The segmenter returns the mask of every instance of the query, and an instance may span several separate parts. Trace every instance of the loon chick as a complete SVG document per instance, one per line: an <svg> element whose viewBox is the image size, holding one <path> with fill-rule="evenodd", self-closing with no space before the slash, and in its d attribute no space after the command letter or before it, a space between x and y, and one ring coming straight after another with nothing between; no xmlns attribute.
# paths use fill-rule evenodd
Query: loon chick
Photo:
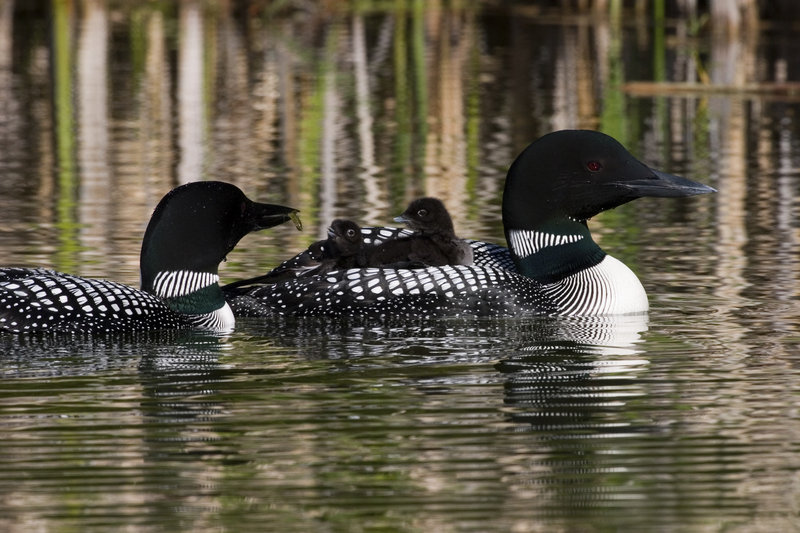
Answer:
<svg viewBox="0 0 800 533"><path fill-rule="evenodd" d="M31 331L78 332L134 331L193 327L216 331L228 331L234 326L234 317L218 284L218 265L245 234L278 225L291 219L300 227L295 208L253 202L236 186L222 182L192 182L178 187L165 195L155 209L144 235L140 258L141 290L111 281L84 278L45 269L0 268L0 330L16 332Z"/></svg>
<svg viewBox="0 0 800 533"><path fill-rule="evenodd" d="M544 135L524 149L509 168L504 189L502 211L508 250L493 244L473 241L474 266L452 265L419 269L372 268L341 271L251 289L246 296L259 305L247 307L249 315L406 316L412 317L453 316L517 316L527 314L590 316L647 312L648 298L638 278L627 266L604 252L593 240L587 225L588 218L641 197L684 197L713 192L711 187L650 168L630 154L618 141L602 133L588 130L563 130ZM379 238L388 231L379 229L368 238Z"/></svg>
<svg viewBox="0 0 800 533"><path fill-rule="evenodd" d="M468 265L473 263L473 252L471 247L464 241L456 236L452 220L444 204L437 198L426 197L414 200L403 213L394 219L395 222L405 223L414 233L410 235L387 240L377 245L365 248L365 259L360 266L367 267L383 267L417 263L423 266Z"/></svg>
<svg viewBox="0 0 800 533"><path fill-rule="evenodd" d="M397 230L391 235L385 234L377 242L363 243L362 229L353 221L335 219L328 230L328 238L314 243L301 253L285 261L264 275L233 282L221 287L228 299L235 295L245 295L254 285L280 282L296 278L320 275L336 270L371 267L414 268L451 264L471 264L473 255L470 245L455 236L452 220L443 203L436 198L423 198L412 201L406 211L393 220L406 223L413 232Z"/></svg>
<svg viewBox="0 0 800 533"><path fill-rule="evenodd" d="M325 274L331 271L358 267L363 260L360 255L362 248L363 240L360 226L353 221L341 219L334 219L327 231L327 239L321 240L314 243L305 250L292 258L285 261L266 274L252 278L230 283L222 287L223 292L233 294L244 294L249 290L244 287L261 283L274 283L299 277Z"/></svg>

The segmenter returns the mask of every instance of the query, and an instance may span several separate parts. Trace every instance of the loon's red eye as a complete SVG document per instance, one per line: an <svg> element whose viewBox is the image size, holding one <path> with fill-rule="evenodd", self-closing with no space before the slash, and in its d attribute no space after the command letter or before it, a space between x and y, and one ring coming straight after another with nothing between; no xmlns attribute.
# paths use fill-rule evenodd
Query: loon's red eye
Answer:
<svg viewBox="0 0 800 533"><path fill-rule="evenodd" d="M596 172L600 171L603 167L601 163L597 161L592 160L592 161L587 162L586 167L587 165L587 169L591 172Z"/></svg>

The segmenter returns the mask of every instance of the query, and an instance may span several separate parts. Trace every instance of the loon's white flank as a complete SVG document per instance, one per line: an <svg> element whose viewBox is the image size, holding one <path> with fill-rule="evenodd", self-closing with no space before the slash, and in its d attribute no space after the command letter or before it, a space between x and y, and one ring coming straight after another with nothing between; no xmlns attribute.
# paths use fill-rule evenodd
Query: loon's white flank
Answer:
<svg viewBox="0 0 800 533"><path fill-rule="evenodd" d="M559 315L568 316L592 316L640 313L648 312L649 304L645 290L636 275L624 263L607 254L602 261L596 265L569 276L557 282L545 285L544 290L556 303L560 309Z"/></svg>
<svg viewBox="0 0 800 533"><path fill-rule="evenodd" d="M212 312L198 315L186 315L195 327L221 333L225 333L233 331L235 324L235 320L233 312L227 301L222 307Z"/></svg>

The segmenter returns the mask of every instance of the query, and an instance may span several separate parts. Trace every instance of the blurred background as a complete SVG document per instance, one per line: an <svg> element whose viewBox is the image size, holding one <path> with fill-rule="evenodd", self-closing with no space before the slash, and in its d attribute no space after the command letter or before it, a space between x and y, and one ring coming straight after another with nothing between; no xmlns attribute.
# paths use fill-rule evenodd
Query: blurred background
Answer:
<svg viewBox="0 0 800 533"><path fill-rule="evenodd" d="M254 199L285 203L301 209L308 232L280 228L246 240L227 266L233 275L266 268L322 235L333 217L350 217L364 224L387 224L414 196L435 195L446 201L461 235L503 241L499 210L505 170L522 147L546 132L566 128L592 128L612 134L645 162L719 187L716 242L721 245L741 246L752 204L753 224L794 234L795 188L776 186L788 173L796 180L800 65L798 4L791 1L482 1L204 1L4 0L0 6L0 255L3 264L41 265L130 282L138 280L138 250L143 229L158 199L176 184L199 179L222 179L238 184ZM613 232L641 224L647 208L638 216L599 218L595 232ZM771 191L769 198L748 192Z"/></svg>

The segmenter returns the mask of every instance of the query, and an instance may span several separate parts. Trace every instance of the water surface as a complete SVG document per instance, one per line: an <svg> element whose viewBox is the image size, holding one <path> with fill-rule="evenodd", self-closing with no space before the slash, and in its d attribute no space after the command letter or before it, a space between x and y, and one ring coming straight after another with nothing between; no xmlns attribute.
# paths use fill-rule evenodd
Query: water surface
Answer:
<svg viewBox="0 0 800 533"><path fill-rule="evenodd" d="M260 272L319 238L332 218L346 216L367 224L387 224L417 195L436 195L446 200L461 235L503 243L500 209L504 171L526 143L556 128L594 128L612 134L650 165L715 186L718 194L681 200L643 199L597 217L590 224L598 243L637 272L651 297L647 316L594 319L492 319L395 322L303 320L242 320L233 334L222 337L187 332L90 337L0 335L0 525L4 531L331 531L388 530L411 531L793 531L800 522L800 339L798 199L800 192L800 133L797 89L800 67L795 14L779 2L731 36L715 31L703 15L644 11L572 12L543 3L454 5L424 2L295 4L198 2L3 2L0 10L0 264L54 268L138 285L138 254L144 227L159 197L184 180L222 179L236 183L252 198L300 207L307 231L284 226L246 237L220 269L225 281Z"/></svg>

